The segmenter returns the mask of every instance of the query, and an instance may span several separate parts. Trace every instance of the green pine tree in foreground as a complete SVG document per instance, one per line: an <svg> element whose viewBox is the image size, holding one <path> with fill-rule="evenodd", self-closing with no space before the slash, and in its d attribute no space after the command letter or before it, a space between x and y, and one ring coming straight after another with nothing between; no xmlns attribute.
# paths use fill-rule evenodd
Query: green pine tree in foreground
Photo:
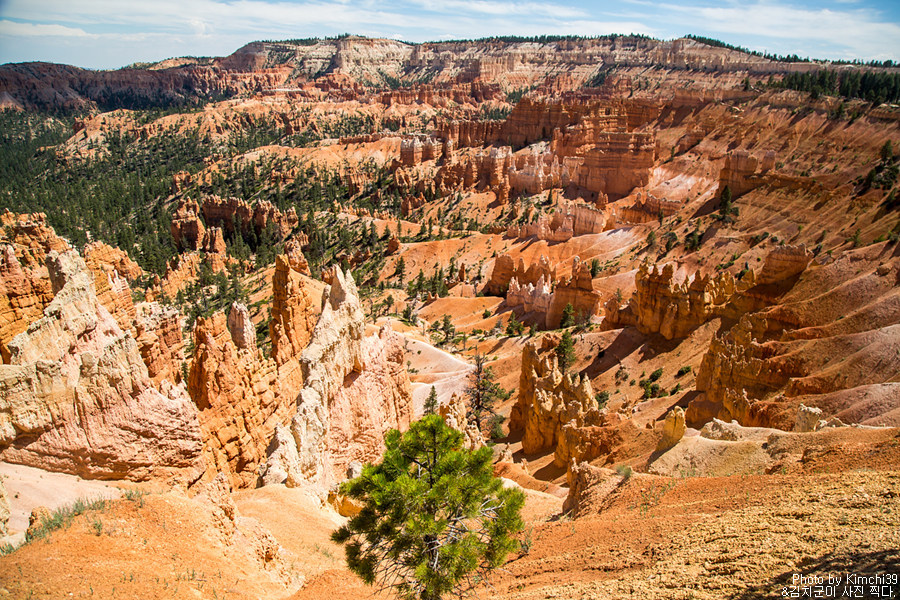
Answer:
<svg viewBox="0 0 900 600"><path fill-rule="evenodd" d="M438 415L426 415L402 435L396 430L389 431L385 438L387 448L381 464L365 466L360 476L343 484L341 492L364 503L361 512L332 534L333 541L345 545L348 567L370 585L377 583L384 589L394 589L401 597L411 600L438 600L449 597L459 597L472 589L492 570L503 564L508 553L518 548L518 541L513 536L524 528L520 513L525 497L521 491L503 487L501 481L492 475L492 450L486 447L474 451L462 450L462 434L446 425Z"/></svg>

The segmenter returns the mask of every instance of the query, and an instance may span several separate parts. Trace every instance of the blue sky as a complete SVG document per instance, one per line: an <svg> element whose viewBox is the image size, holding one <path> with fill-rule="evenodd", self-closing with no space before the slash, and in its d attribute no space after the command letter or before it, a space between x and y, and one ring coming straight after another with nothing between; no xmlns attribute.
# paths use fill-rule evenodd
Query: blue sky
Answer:
<svg viewBox="0 0 900 600"><path fill-rule="evenodd" d="M225 56L249 41L334 35L346 32L369 36L421 41L508 35L641 33L668 40L691 32L761 51L833 59L900 59L900 3L895 0L827 0L823 2L776 0L695 0L656 2L646 0L590 1L562 0L402 0L395 2L361 0L0 0L0 62L51 61L91 68L116 68L137 61L154 61L181 55Z"/></svg>

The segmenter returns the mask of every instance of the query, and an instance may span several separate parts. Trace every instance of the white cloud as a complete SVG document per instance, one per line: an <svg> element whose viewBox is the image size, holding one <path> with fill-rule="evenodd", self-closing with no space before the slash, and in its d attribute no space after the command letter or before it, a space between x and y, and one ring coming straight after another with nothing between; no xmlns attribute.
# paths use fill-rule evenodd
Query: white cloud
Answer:
<svg viewBox="0 0 900 600"><path fill-rule="evenodd" d="M900 56L900 24L885 22L875 11L864 9L835 10L802 8L767 0L757 2L708 7L690 7L682 5L665 4L664 8L672 13L674 21L686 27L699 23L704 30L734 36L770 38L768 49L783 53L796 53L818 58L895 58ZM824 57L823 51L831 55Z"/></svg>
<svg viewBox="0 0 900 600"><path fill-rule="evenodd" d="M91 35L81 29L54 24L29 23L17 22L4 19L0 21L0 35L15 37L87 37Z"/></svg>
<svg viewBox="0 0 900 600"><path fill-rule="evenodd" d="M514 2L487 0L413 0L413 4L417 5L431 12L450 14L468 14L475 15L484 14L488 15L517 17L521 19L536 16L547 16L559 19L588 17L588 13L582 9L558 4L530 2Z"/></svg>

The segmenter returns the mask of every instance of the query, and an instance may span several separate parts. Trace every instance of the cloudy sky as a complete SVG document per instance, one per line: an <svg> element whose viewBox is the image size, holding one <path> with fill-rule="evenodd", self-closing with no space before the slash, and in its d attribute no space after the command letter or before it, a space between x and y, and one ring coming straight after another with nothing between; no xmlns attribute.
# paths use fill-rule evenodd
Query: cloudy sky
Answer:
<svg viewBox="0 0 900 600"><path fill-rule="evenodd" d="M645 0L590 1L562 0L401 0L394 2L359 0L0 0L0 62L50 61L92 68L116 68L138 61L155 61L176 56L225 56L249 41L335 35L348 33L413 41L422 41L508 35L641 33L665 40L692 33L767 52L824 58L900 60L900 3L895 0L826 0L819 2L803 0L693 0L661 2Z"/></svg>

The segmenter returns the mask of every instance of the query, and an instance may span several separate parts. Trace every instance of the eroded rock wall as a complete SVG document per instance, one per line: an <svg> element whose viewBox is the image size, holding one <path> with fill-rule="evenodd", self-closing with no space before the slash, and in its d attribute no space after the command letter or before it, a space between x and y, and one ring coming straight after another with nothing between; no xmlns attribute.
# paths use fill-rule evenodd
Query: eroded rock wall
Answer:
<svg viewBox="0 0 900 600"><path fill-rule="evenodd" d="M390 428L406 428L411 418L411 390L404 360L404 345L401 338L387 324L375 335L365 337L365 318L351 275L335 268L331 274L331 288L324 297L321 316L301 357L304 386L297 397L295 414L289 427L278 428L273 436L263 480L267 483L285 483L290 486L308 484L323 497L331 486L342 479L350 462L365 462L373 460L383 451L383 433Z"/></svg>
<svg viewBox="0 0 900 600"><path fill-rule="evenodd" d="M671 262L661 267L643 263L635 275L635 294L625 306L615 298L611 298L605 306L606 322L609 327L618 327L634 324L643 333L658 333L667 339L683 338L697 327L715 316L724 313L726 305L738 291L749 287L753 280L752 273L747 275L744 280L738 281L726 271L714 277L697 273L680 283L675 280L675 267Z"/></svg>
<svg viewBox="0 0 900 600"><path fill-rule="evenodd" d="M265 461L266 449L275 426L290 419L293 409L292 402L277 397L278 373L275 361L261 356L255 345L255 334L252 347L242 335L243 326L249 321L246 308L241 305L233 305L228 316L220 312L207 319L198 318L193 333L195 349L188 381L188 390L197 408L205 442L204 449L211 475L217 472L224 473L232 487L252 487L257 483L259 465ZM235 325L233 333L228 326L230 320Z"/></svg>
<svg viewBox="0 0 900 600"><path fill-rule="evenodd" d="M94 478L125 478L140 479L157 475L171 475L192 481L203 469L201 434L196 410L182 387L165 382L158 388L153 385L134 338L122 329L97 299L93 276L76 251L52 252L46 258L54 297L38 319L9 343L10 365L0 365L0 440L2 460Z"/></svg>
<svg viewBox="0 0 900 600"><path fill-rule="evenodd" d="M698 425L716 418L727 422L733 418L745 426L760 426L791 430L796 424L799 404L823 409L824 419L835 416L848 423L892 423L898 408L894 389L900 366L897 332L900 327L900 294L896 286L900 271L895 257L879 264L880 249L878 244L845 254L832 263L808 267L777 305L745 315L728 331L714 337L697 373L697 389L703 393L690 403L686 415L689 424ZM767 265L780 265L779 270L764 268L766 282L792 281L809 258L805 249L786 247L777 251Z"/></svg>

